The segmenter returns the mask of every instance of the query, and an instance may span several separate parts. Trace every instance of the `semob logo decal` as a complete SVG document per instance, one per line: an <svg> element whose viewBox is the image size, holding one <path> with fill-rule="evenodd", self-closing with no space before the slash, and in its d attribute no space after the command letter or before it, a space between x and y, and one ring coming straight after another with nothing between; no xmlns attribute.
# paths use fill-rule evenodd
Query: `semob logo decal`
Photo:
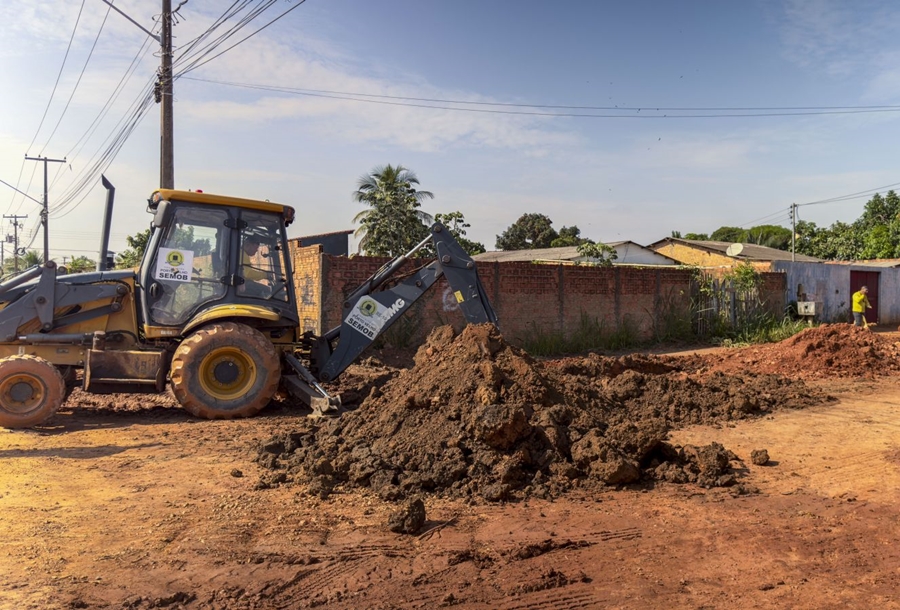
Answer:
<svg viewBox="0 0 900 610"><path fill-rule="evenodd" d="M391 319L406 306L406 300L398 298L389 306L383 305L369 297L362 297L352 309L350 314L345 319L346 323L369 339L374 339Z"/></svg>
<svg viewBox="0 0 900 610"><path fill-rule="evenodd" d="M161 280L184 282L191 281L193 260L194 255L193 251L187 250L164 248L160 248L157 258L157 265L155 274L155 278Z"/></svg>
<svg viewBox="0 0 900 610"><path fill-rule="evenodd" d="M181 251L175 250L171 250L166 257L166 261L170 266L174 267L178 267L184 264L184 255Z"/></svg>
<svg viewBox="0 0 900 610"><path fill-rule="evenodd" d="M376 301L369 299L365 299L361 301L359 306L359 310L363 315L371 317L377 313L379 305Z"/></svg>

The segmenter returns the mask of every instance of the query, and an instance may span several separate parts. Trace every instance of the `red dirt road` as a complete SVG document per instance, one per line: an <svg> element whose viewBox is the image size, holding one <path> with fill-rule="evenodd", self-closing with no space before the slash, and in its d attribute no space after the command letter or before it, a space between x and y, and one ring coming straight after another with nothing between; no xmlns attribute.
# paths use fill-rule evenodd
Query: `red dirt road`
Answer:
<svg viewBox="0 0 900 610"><path fill-rule="evenodd" d="M900 526L897 490L900 482L900 383L886 380L829 385L839 402L719 427L694 427L672 433L678 442L720 442L744 459L748 468L741 481L757 486L761 493L734 497L729 490L670 485L586 495L577 491L557 501L530 501L501 505L471 505L457 501L426 501L428 521L422 535L391 534L385 525L395 506L358 493L336 494L324 502L307 495L302 487L253 490L261 469L251 463L257 441L292 423L293 416L280 414L237 422L195 421L175 410L156 407L129 414L103 409L75 409L59 415L52 430L0 432L0 532L4 541L0 562L0 608L426 608L452 606L479 608L842 608L900 608ZM753 466L748 453L766 447L773 463Z"/></svg>

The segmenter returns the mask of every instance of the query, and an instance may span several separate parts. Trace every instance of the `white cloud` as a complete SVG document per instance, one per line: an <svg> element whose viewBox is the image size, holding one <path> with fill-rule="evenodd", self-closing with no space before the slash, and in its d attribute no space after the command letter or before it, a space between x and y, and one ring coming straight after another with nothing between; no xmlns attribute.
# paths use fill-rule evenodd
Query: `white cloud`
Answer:
<svg viewBox="0 0 900 610"><path fill-rule="evenodd" d="M865 100L896 100L900 91L897 73L897 32L900 27L900 8L894 3L886 3L862 1L849 3L838 0L785 0L779 23L786 57L801 66L821 72L838 81L845 80L849 82L860 79L865 83L859 92Z"/></svg>

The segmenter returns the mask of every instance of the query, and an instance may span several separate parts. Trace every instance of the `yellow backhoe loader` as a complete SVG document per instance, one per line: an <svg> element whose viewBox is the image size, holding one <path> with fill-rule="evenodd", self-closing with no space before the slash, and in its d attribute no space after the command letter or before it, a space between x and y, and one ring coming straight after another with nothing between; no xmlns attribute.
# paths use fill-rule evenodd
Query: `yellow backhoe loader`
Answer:
<svg viewBox="0 0 900 610"><path fill-rule="evenodd" d="M465 317L472 323L497 322L471 258L441 224L432 225L429 235L411 251L390 261L343 300L342 324L320 336L300 332L286 228L294 219L294 208L274 203L195 192L160 189L149 199L147 211L152 214L150 239L138 270L107 270L104 255L95 272L61 275L52 260L0 283L0 426L12 429L40 425L55 413L66 396L66 378L80 378L83 390L96 393L164 391L168 381L179 403L193 415L205 418L250 417L264 408L281 385L319 415L340 413L340 401L321 385L334 379L441 277L446 277ZM401 279L394 278L399 268L429 243L436 259ZM106 253L115 188L104 178L108 192L100 251Z"/></svg>

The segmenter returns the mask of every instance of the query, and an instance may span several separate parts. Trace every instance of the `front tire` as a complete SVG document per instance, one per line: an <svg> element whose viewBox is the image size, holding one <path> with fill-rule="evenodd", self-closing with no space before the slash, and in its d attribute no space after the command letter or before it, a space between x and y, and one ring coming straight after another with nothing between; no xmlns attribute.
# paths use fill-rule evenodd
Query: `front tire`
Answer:
<svg viewBox="0 0 900 610"><path fill-rule="evenodd" d="M27 428L43 423L56 413L65 398L66 386L62 376L56 367L46 360L32 355L15 355L0 360L0 426L7 428Z"/></svg>
<svg viewBox="0 0 900 610"><path fill-rule="evenodd" d="M192 334L181 343L173 355L170 375L173 392L183 408L195 416L208 419L228 419L253 416L264 408L277 390L281 374L279 357L273 345L262 333L244 324L227 322L208 326Z"/></svg>

